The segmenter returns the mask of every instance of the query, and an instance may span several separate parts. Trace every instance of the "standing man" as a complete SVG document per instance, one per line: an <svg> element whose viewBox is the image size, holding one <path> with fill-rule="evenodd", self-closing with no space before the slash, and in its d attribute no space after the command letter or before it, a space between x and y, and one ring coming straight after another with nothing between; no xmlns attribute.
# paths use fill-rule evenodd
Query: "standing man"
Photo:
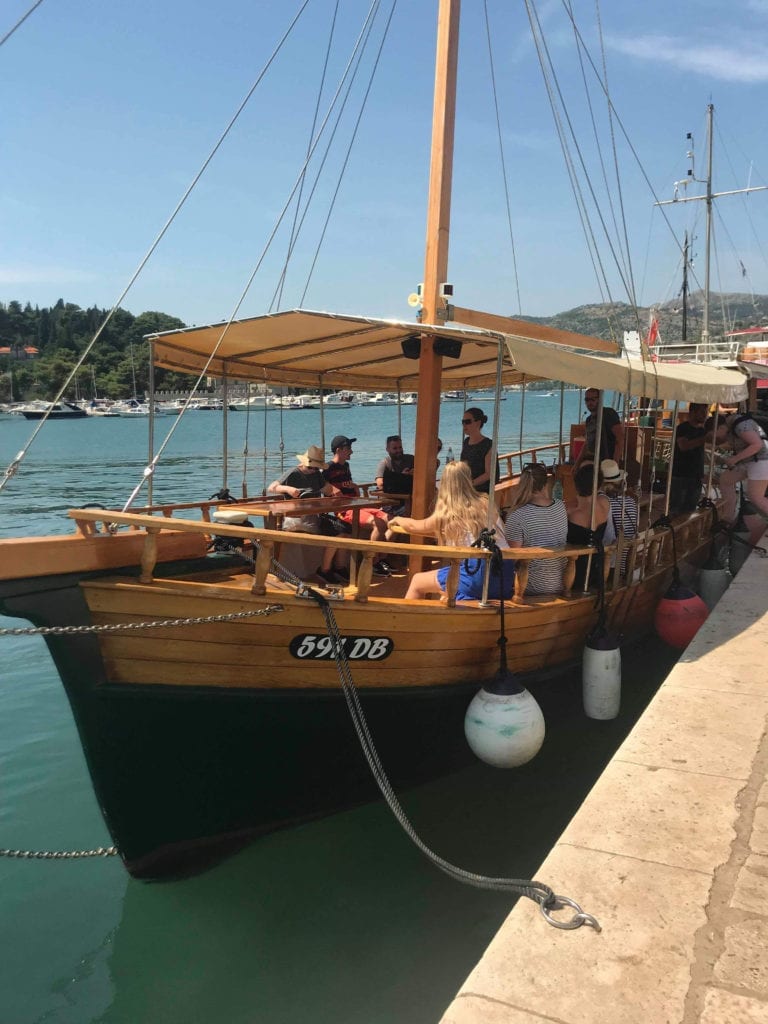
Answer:
<svg viewBox="0 0 768 1024"><path fill-rule="evenodd" d="M603 406L602 425L599 457L595 460L596 439L598 415L597 416L601 393L598 389L590 388L585 393L585 401L589 414L585 422L586 442L575 464L575 470L585 461L595 462L599 463L608 458L622 465L624 457L624 428L618 413L611 407Z"/></svg>
<svg viewBox="0 0 768 1024"><path fill-rule="evenodd" d="M670 493L670 512L675 513L690 512L695 510L701 495L702 480L704 473L704 447L706 439L705 423L707 418L708 408L707 403L689 403L687 420L679 424L676 434L676 440L672 463L672 477Z"/></svg>
<svg viewBox="0 0 768 1024"><path fill-rule="evenodd" d="M600 403L601 392L595 387L589 387L584 394L584 402L590 414L585 421L584 425L587 432L587 442L584 446L579 462L585 462L589 454L591 462L601 462L605 459L611 459L615 462L620 463L624 462L624 426L621 416L608 406L603 406L603 415L602 430L600 436L600 458L595 460L595 446L597 431L597 410Z"/></svg>

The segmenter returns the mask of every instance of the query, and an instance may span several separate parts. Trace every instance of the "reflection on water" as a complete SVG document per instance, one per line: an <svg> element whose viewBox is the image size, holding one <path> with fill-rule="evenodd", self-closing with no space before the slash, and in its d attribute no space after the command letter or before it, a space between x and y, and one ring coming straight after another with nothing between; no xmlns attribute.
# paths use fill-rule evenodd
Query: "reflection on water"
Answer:
<svg viewBox="0 0 768 1024"><path fill-rule="evenodd" d="M267 837L205 875L175 883L145 884L129 880L118 861L46 862L0 861L0 919L6 932L0 975L5 1020L18 1024L161 1021L171 1024L225 1020L234 1024L292 1024L310 1020L338 1024L414 1024L437 1020L509 911L510 897L465 887L444 876L415 849L382 802ZM542 751L532 763L510 773L478 765L402 795L402 802L417 831L431 848L454 864L479 873L527 878L533 874L674 660L673 654L646 644L642 658L625 654L622 713L614 722L593 722L581 714L579 673L537 690L549 729ZM43 657L31 654L36 641L27 640L27 666L20 690L0 691L0 750L12 750L3 759L4 798L0 809L1 845L72 848L108 842L93 796L66 703Z"/></svg>
<svg viewBox="0 0 768 1024"><path fill-rule="evenodd" d="M0 535L45 532L68 533L73 525L62 512L92 502L120 508L141 479L148 460L148 420L123 418L90 418L83 420L51 422L38 436L13 480L0 493ZM241 413L231 413L228 422L228 455L226 481L233 494L240 495L244 479L249 495L260 493L263 487L296 463L296 455L321 439L320 413L316 410L303 410L268 417L264 435L264 417L247 417ZM172 437L153 476L154 503L204 500L223 485L221 418L217 413L198 412L187 416ZM351 462L353 476L360 482L371 482L389 434L402 432L407 451L412 449L415 421L415 406L403 406L400 427L396 406L328 410L325 417L326 450L336 432L357 438ZM559 396L526 404L524 446L558 440ZM20 417L0 421L0 474L25 444L34 426ZM521 392L511 392L502 407L498 444L500 453L519 449L520 439ZM461 448L461 403L445 402L441 408L440 433L445 458L450 447L457 458ZM565 424L579 419L578 392L566 392ZM160 447L173 420L160 417L155 430L155 452ZM142 490L137 504L145 502L146 490ZM57 513L43 524L48 512ZM493 406L484 398L482 404Z"/></svg>
<svg viewBox="0 0 768 1024"><path fill-rule="evenodd" d="M117 859L43 862L0 859L0 1022L11 1024L134 1024L138 1022L284 1024L312 1021L339 1024L420 1024L438 1019L510 909L509 897L462 886L441 874L413 847L383 804L374 804L264 839L204 876L159 886L130 881ZM670 653L645 645L642 658L625 656L622 714L615 722L588 722L581 713L579 674L538 689L549 730L542 751L532 763L508 774L479 765L401 796L418 834L440 855L469 871L528 878L536 869L673 661ZM27 849L77 849L109 844L65 697L40 638L0 638L0 846ZM60 511L89 501L120 504L142 474L145 422L108 420L55 425L0 498L0 532L67 532L72 526ZM221 485L215 431L204 414L174 443L157 474L157 500L206 498ZM357 479L370 479L388 433L396 431L396 409L344 411L344 426L329 419L326 430L359 437L352 463ZM285 418L283 452L288 465L316 436L318 415L304 412ZM28 435L28 424L0 423L0 462L7 463ZM230 487L240 487L243 435L230 428ZM513 394L502 421L507 450L517 447ZM540 438L556 437L557 401L536 425ZM454 405L441 428L446 448L457 435L460 405ZM270 443L268 473L279 472L281 449ZM251 455L248 462L260 484L262 466ZM546 411L548 400L530 404Z"/></svg>

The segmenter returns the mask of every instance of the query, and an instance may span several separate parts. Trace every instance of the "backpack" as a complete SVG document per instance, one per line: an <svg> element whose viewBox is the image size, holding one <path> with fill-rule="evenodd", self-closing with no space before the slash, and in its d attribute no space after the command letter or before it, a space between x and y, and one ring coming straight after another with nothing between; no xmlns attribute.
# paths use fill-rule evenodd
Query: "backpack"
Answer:
<svg viewBox="0 0 768 1024"><path fill-rule="evenodd" d="M768 416L757 413L745 413L737 416L729 426L729 431L735 435L737 426L742 423L751 420L755 423L758 428L758 432L763 440L768 440Z"/></svg>

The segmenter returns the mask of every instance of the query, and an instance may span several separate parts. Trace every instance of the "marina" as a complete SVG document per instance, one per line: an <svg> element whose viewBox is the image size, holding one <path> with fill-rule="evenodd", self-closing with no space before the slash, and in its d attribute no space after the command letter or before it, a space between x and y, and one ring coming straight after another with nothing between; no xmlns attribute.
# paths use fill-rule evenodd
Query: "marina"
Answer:
<svg viewBox="0 0 768 1024"><path fill-rule="evenodd" d="M117 858L62 862L0 859L0 905L7 948L0 971L4 1019L23 1024L49 1019L69 1024L102 1020L117 1024L156 1018L179 1024L225 1016L235 1024L261 1021L305 1022L308 1005L317 1021L341 1024L437 1021L509 912L509 897L461 886L436 871L406 838L382 802L267 837L207 874L161 887L130 880ZM549 730L541 756L517 777L479 764L403 795L405 808L433 848L467 868L497 874L531 876L676 657L657 643L652 672L638 659L627 658L622 715L612 723L590 723L582 716L580 673L561 681L544 704ZM68 705L41 637L3 637L4 657L23 669L0 689L0 744L3 750L2 846L26 849L84 849L110 844L93 792ZM146 426L127 419L47 431L28 490L7 492L2 530L48 529L60 522L58 508L122 495L141 472L142 459L116 459L109 468L90 449L79 466L70 429L95 439L93 448L141 449ZM202 416L193 418L166 468L166 486L175 493L186 483L188 496L208 495L219 449ZM372 440L360 447L361 478L372 475L392 408L366 420ZM17 434L0 436L3 458L14 451L27 427L11 423ZM451 405L441 426L447 439L456 437L455 408ZM289 450L301 450L301 416L285 440ZM542 440L556 430L556 409L541 426ZM563 788L563 774L574 780L574 760L580 766L576 785ZM197 466L193 480L185 476L191 453ZM272 471L277 475L280 453L272 452ZM18 620L0 618L3 627L19 625ZM233 436L233 457L243 438ZM515 433L514 411L506 429Z"/></svg>
<svg viewBox="0 0 768 1024"><path fill-rule="evenodd" d="M710 341L710 263L713 189L713 103L707 107L709 157L703 198L678 195L697 179L693 160L672 201L704 198L706 243L702 344L660 347L656 320L642 333L625 204L635 183L654 189L609 95L604 32L600 72L568 8L571 72L581 69L580 140L547 46L548 28L527 0L514 39L534 46L584 239L578 255L559 207L526 202L528 267L558 286L591 263L606 319L571 329L523 309L504 148L542 120L493 60L511 13L503 4L493 33L487 7L437 0L424 12L314 10L240 9L241 40L258 25L260 67L232 113L209 88L205 118L179 113L143 151L156 153L151 195L111 195L111 206L144 211L95 262L126 282L111 308L1 304L7 396L0 413L0 641L6 680L0 692L0 894L8 955L0 971L1 1017L13 1024L237 1021L498 1024L549 1019L576 1024L721 1024L762 1017L767 1006L764 799L768 716L761 671L766 639L763 533L768 512L768 438L759 419L766 330L722 321L732 356L722 365ZM154 300L136 317L122 307L146 269L173 294L185 278L184 322ZM177 40L201 78L216 64L223 81L254 56L216 48L212 24L200 61L190 35ZM144 77L124 135L163 105L166 86L151 92L153 33L147 25ZM495 116L479 115L476 69L458 55L483 42ZM161 215L203 121L210 140L189 186ZM149 220L164 224L131 276L124 270ZM683 324L692 262L688 232L683 244ZM503 81L515 117L503 129L496 85ZM498 147L502 185L485 178L491 147ZM82 208L62 173L61 210ZM416 57L408 90L402 91L405 45ZM381 187L385 156L402 188ZM426 225L416 246L409 226L416 209ZM346 228L331 217L342 194ZM504 255L492 224L505 224ZM515 79L522 60L506 47ZM550 171L538 157L543 192Z"/></svg>

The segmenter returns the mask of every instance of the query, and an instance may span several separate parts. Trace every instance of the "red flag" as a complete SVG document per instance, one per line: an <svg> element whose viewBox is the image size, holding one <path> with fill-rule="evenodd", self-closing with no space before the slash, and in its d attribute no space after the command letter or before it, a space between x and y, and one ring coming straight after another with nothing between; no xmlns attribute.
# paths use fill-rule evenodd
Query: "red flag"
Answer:
<svg viewBox="0 0 768 1024"><path fill-rule="evenodd" d="M651 322L647 337L646 342L649 347L653 346L658 338L659 331L658 330L658 322L656 318L653 318Z"/></svg>

